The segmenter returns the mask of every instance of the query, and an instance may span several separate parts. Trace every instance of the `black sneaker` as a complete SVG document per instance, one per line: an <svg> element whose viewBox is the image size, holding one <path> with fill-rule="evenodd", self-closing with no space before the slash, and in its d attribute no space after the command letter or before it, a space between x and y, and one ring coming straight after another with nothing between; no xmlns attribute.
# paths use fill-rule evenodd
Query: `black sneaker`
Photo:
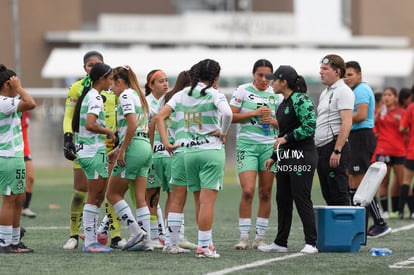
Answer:
<svg viewBox="0 0 414 275"><path fill-rule="evenodd" d="M12 253L12 250L11 245L7 245L9 246L0 246L0 253Z"/></svg>
<svg viewBox="0 0 414 275"><path fill-rule="evenodd" d="M29 248L21 242L20 242L16 245L11 245L11 253L30 253L34 251L33 249Z"/></svg>

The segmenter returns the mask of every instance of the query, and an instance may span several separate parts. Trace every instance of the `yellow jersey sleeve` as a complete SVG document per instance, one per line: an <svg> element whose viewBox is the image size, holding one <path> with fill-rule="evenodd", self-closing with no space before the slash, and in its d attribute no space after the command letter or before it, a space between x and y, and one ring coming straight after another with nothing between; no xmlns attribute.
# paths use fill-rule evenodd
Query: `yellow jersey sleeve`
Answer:
<svg viewBox="0 0 414 275"><path fill-rule="evenodd" d="M76 103L82 92L83 91L82 80L80 80L74 83L73 83L69 89L69 90L65 105L65 109L63 123L63 131L64 133L68 132L72 133L73 132L72 127L72 121Z"/></svg>

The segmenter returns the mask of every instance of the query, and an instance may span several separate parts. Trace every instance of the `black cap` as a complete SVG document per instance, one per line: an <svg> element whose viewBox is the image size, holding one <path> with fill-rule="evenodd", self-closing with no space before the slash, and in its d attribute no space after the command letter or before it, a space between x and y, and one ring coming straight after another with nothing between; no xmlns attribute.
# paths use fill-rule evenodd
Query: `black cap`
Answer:
<svg viewBox="0 0 414 275"><path fill-rule="evenodd" d="M282 65L272 74L265 75L268 80L273 80L278 79L285 80L289 83L295 83L298 77L298 75L295 69L292 67L288 65Z"/></svg>

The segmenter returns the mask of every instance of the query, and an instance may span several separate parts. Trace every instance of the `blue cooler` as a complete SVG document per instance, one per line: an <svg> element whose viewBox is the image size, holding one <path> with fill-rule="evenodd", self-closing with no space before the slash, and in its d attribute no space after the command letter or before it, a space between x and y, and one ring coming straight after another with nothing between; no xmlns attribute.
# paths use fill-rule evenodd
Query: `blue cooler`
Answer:
<svg viewBox="0 0 414 275"><path fill-rule="evenodd" d="M365 207L343 206L314 206L315 217L317 233L317 247L320 252L358 252L362 244L365 244L366 239L365 226Z"/></svg>

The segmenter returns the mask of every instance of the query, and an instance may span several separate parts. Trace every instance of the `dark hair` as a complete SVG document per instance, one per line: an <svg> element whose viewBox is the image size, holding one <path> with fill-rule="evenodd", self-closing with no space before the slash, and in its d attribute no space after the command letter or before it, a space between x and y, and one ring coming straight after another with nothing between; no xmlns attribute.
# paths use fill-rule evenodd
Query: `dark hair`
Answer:
<svg viewBox="0 0 414 275"><path fill-rule="evenodd" d="M102 63L95 63L90 72L90 77L93 83L97 81L102 77L106 78L107 77L111 74L112 70L110 66L106 64ZM76 103L72 121L72 130L75 132L79 132L80 112L82 102L86 95L92 87L84 87L82 93L78 99Z"/></svg>
<svg viewBox="0 0 414 275"><path fill-rule="evenodd" d="M393 93L395 97L398 97L398 90L394 87L388 86L390 87L386 87L383 91L384 94L385 90L389 90Z"/></svg>
<svg viewBox="0 0 414 275"><path fill-rule="evenodd" d="M16 73L13 71L7 68L5 65L1 64L0 65L0 90L2 89L5 82L9 80L12 76L16 76Z"/></svg>
<svg viewBox="0 0 414 275"><path fill-rule="evenodd" d="M144 87L145 89L145 96L147 96L152 93L152 90L149 85L152 84L154 80L151 80L153 76L156 72L161 71L160 69L153 69L155 70L151 70L147 75L146 79L146 83Z"/></svg>
<svg viewBox="0 0 414 275"><path fill-rule="evenodd" d="M104 59L103 61L103 56L100 52L96 51L89 51L86 53L85 54L83 58L83 61L84 65L88 62L89 58L93 57L94 56L98 57L103 63Z"/></svg>
<svg viewBox="0 0 414 275"><path fill-rule="evenodd" d="M375 102L377 103L381 103L380 102L382 98L382 93L381 92L377 92L375 93L374 94Z"/></svg>
<svg viewBox="0 0 414 275"><path fill-rule="evenodd" d="M411 89L409 88L407 88L403 87L405 88L401 88L398 95L398 104L401 106L405 105L404 104L404 100L411 97L412 96L411 91Z"/></svg>
<svg viewBox="0 0 414 275"><path fill-rule="evenodd" d="M299 75L298 76L295 83L296 89L292 89L298 92L305 93L307 92L307 85L305 80L303 76Z"/></svg>
<svg viewBox="0 0 414 275"><path fill-rule="evenodd" d="M164 105L171 99L174 94L191 85L190 71L187 70L185 71L180 72L178 76L174 86L171 90L167 92L164 98L164 102L163 103Z"/></svg>
<svg viewBox="0 0 414 275"><path fill-rule="evenodd" d="M212 86L216 78L220 75L220 71L221 69L219 64L217 61L210 59L205 59L197 63L197 64L194 68L194 76L192 79L192 84L190 90L188 94L190 97L192 94L192 92L197 85L199 81L206 81L208 82L207 86L203 88L200 92L202 97L206 95L206 90Z"/></svg>
<svg viewBox="0 0 414 275"><path fill-rule="evenodd" d="M350 61L346 62L346 68L350 68L354 69L357 73L361 73L361 68L360 64L356 61Z"/></svg>
<svg viewBox="0 0 414 275"><path fill-rule="evenodd" d="M256 72L258 67L266 67L270 68L273 73L273 66L271 62L265 59L260 59L256 61L253 66L253 71L252 69L253 74Z"/></svg>
<svg viewBox="0 0 414 275"><path fill-rule="evenodd" d="M140 88L138 80L135 73L133 71L130 66L120 66L113 69L113 80L122 79L126 82L126 84L137 92L139 96L142 108L144 115L149 115L149 109L147 101L144 94Z"/></svg>

